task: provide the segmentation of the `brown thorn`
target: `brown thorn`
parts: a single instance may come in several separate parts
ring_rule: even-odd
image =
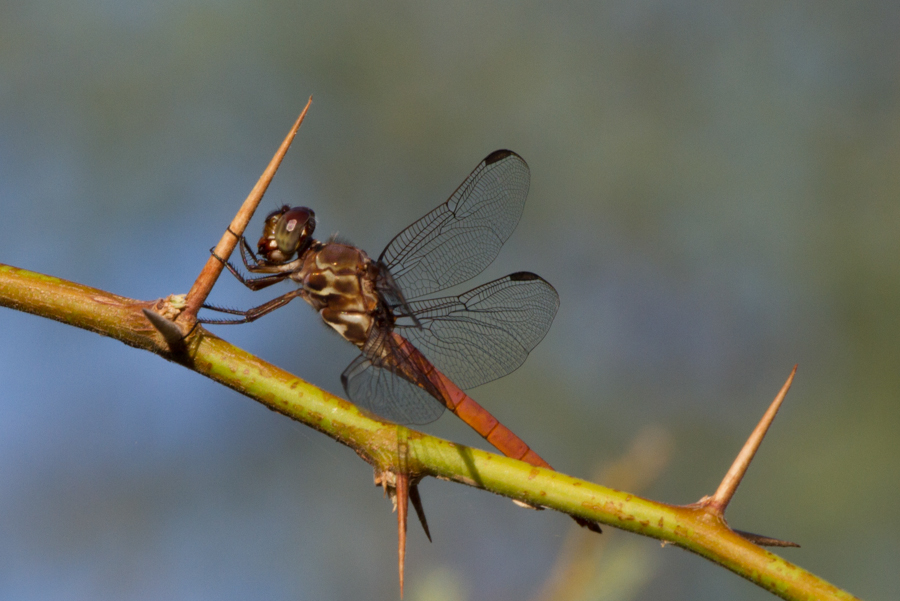
[[[579,517],[573,515],[573,518],[578,525],[587,529],[592,532],[602,534],[602,530],[600,524],[596,522]]]
[[[767,431],[774,419],[791,385],[797,370],[796,364],[787,380],[744,445],[713,496],[701,503],[721,517],[746,472]]]
[[[404,575],[406,544],[407,522],[409,495],[409,473],[398,473],[396,476],[396,483],[395,487],[398,519],[398,530],[399,572],[400,594],[402,600],[404,589]]]
[[[733,529],[733,532],[750,541],[760,546],[779,547],[795,547],[800,548],[799,544],[792,542],[747,532]]]
[[[311,104],[312,96],[308,102],[288,134],[230,224],[215,248],[214,254],[227,260],[233,251],[288,150]],[[224,267],[223,263],[211,255],[195,281],[187,296],[186,307],[180,318],[193,322],[199,310],[205,301]]]
[[[432,542],[429,529],[425,515],[421,498],[416,484],[412,484],[409,489],[409,497],[415,510],[421,525],[429,541]]]

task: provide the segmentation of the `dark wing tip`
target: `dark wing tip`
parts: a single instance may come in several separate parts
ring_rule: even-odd
[[[551,290],[556,299],[556,306],[558,309],[559,303],[559,296],[554,287],[550,283],[540,276],[531,272],[516,272],[506,276],[509,280],[514,282],[519,281],[538,281],[543,282],[544,285]]]
[[[512,274],[507,277],[512,281],[521,281],[540,280],[544,280],[539,276],[531,272],[517,272]]]
[[[493,152],[487,156],[484,160],[485,165],[490,165],[494,163],[498,162],[510,156],[515,156],[524,161],[518,154],[510,150],[505,149],[501,149]]]

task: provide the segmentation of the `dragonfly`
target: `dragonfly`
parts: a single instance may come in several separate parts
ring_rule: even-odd
[[[515,272],[458,295],[433,298],[434,294],[475,278],[494,260],[520,220],[530,184],[530,171],[525,161],[511,150],[498,150],[486,156],[446,201],[396,235],[375,261],[362,249],[333,239],[323,242],[313,238],[317,218],[311,208],[283,206],[267,215],[255,254],[243,235],[240,246],[243,265],[257,277],[245,276],[228,261],[222,261],[230,272],[250,290],[259,290],[289,279],[299,287],[260,305],[244,311],[204,304],[204,308],[240,317],[200,320],[209,324],[249,323],[300,297],[312,306],[329,326],[362,351],[343,373],[340,380],[351,402],[395,423],[421,425],[434,421],[448,408],[505,455],[539,467],[553,468],[521,439],[463,391],[505,376],[519,367],[548,331],[559,308],[559,297],[553,286],[533,272]],[[577,519],[579,523],[599,532],[597,524]]]

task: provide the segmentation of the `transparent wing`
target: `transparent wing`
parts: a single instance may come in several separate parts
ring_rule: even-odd
[[[405,327],[397,325],[396,330],[413,344],[439,370],[462,389],[469,389],[507,375],[522,365],[529,354],[548,332],[559,306],[559,296],[550,284],[535,274],[521,271],[498,279],[458,296],[414,301],[408,304],[422,327]]]
[[[429,380],[421,366],[414,366],[396,349],[396,345],[388,332],[374,329],[360,356],[352,362],[342,374],[341,381],[349,399],[357,405],[395,423],[421,425],[435,420],[445,411],[445,406],[438,399],[440,393]],[[400,374],[407,374],[406,378]]]
[[[356,404],[383,417],[399,423],[424,424],[439,418],[445,407],[437,398],[441,396],[428,372],[436,368],[462,389],[471,388],[503,376],[518,368],[548,331],[558,309],[558,295],[551,285],[534,273],[521,272],[509,275],[457,296],[410,302],[408,306],[422,327],[395,325],[395,331],[421,352],[430,364],[417,363],[399,350],[389,333],[374,330],[361,355],[343,372],[342,381],[349,398]]]
[[[530,183],[529,167],[520,156],[510,150],[499,150],[492,153],[479,164],[448,200],[402,231],[384,249],[379,260],[389,271],[407,299],[417,298],[459,284],[482,272],[496,257],[501,247],[514,230],[522,214]]]

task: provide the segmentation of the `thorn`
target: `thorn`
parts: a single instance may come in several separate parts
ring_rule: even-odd
[[[522,508],[527,509],[538,511],[544,510],[544,507],[537,506],[517,499],[512,499],[512,502],[516,505]]]
[[[151,324],[163,338],[171,351],[176,352],[184,349],[184,334],[178,324],[153,311],[146,309],[142,309],[145,316]]]
[[[796,364],[787,380],[744,445],[713,496],[700,502],[706,507],[717,515],[722,516],[747,470],[767,431],[774,419],[791,385],[797,370]]]
[[[407,525],[408,505],[410,493],[409,482],[409,475],[406,473],[398,473],[396,476],[396,498],[398,521],[398,530],[399,572],[400,594],[402,600],[404,589],[404,575],[406,544]]]
[[[417,485],[411,485],[409,489],[409,497],[411,501],[428,540],[432,542],[429,529]]]
[[[599,523],[579,517],[573,517],[573,518],[579,526],[586,528],[590,531],[600,534],[602,533]]]
[[[312,96],[308,102],[288,134],[242,205],[215,248],[215,255],[228,259],[249,222],[289,148],[311,104]],[[184,314],[187,321],[193,321],[209,294],[215,282],[224,268],[223,263],[211,255],[187,295],[187,304]]]
[[[795,547],[799,549],[800,545],[796,543],[779,539],[769,537],[733,529],[733,532],[750,541],[760,546],[779,547]]]

